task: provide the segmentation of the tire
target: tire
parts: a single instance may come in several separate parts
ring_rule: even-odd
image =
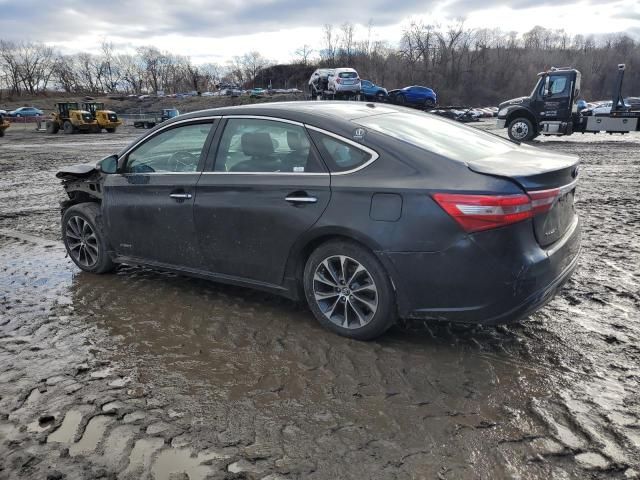
[[[59,130],[59,126],[58,126],[57,122],[56,122],[50,120],[46,121],[46,133],[51,134],[57,134]]]
[[[516,118],[509,123],[508,130],[508,134],[510,139],[517,142],[529,141],[538,136],[531,121],[524,117]]]
[[[102,226],[102,217],[99,203],[88,202],[71,206],[64,213],[62,219],[62,235],[67,253],[74,263],[83,271],[100,274],[112,271],[115,266],[108,254],[108,242]]]
[[[66,120],[63,124],[63,132],[66,134],[71,134],[75,133],[75,129],[71,122],[68,120]]]
[[[401,94],[396,97],[396,104],[404,106],[406,103],[406,99],[404,95]]]
[[[5,130],[4,129],[0,129],[0,137],[4,137],[5,133]]]
[[[429,98],[425,100],[424,104],[424,108],[427,109],[433,109],[435,106],[435,102],[433,101],[434,100]]]
[[[107,128],[105,129],[107,133],[115,133],[116,131],[116,127],[112,127],[114,128]]]
[[[384,102],[386,96],[385,96],[384,92],[378,92],[375,97],[375,100],[378,102]]]
[[[358,244],[347,241],[331,241],[321,245],[311,254],[306,263],[303,275],[303,284],[306,300],[312,312],[322,326],[342,336],[359,340],[370,340],[379,336],[391,327],[396,322],[395,295],[392,285],[385,269],[373,253]]]

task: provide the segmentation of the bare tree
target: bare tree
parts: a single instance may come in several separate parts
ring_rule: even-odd
[[[314,51],[309,44],[305,44],[299,48],[295,52],[297,62],[303,65],[308,65],[310,57]]]

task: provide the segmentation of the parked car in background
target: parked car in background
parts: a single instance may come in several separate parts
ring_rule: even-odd
[[[69,198],[62,207],[62,238],[70,258],[82,271],[105,274],[119,263],[145,265],[268,291],[306,302],[321,325],[347,338],[370,339],[382,334],[399,318],[495,324],[521,320],[548,302],[573,273],[580,249],[580,224],[574,205],[579,158],[522,145],[433,115],[381,104],[312,102],[283,102],[199,111],[170,121],[99,162],[62,168],[57,174]]]
[[[367,99],[383,100],[387,98],[388,93],[386,89],[377,85],[372,82],[368,80],[361,80],[361,92],[363,96]]]
[[[43,111],[38,109],[34,107],[21,107],[14,110],[7,112],[7,116],[12,118],[29,117],[34,117],[43,115]]]
[[[328,74],[328,91],[335,93],[350,93],[359,94],[361,90],[361,82],[358,74],[356,70],[352,68],[337,68]]]
[[[263,97],[267,95],[267,91],[263,88],[253,88],[250,92],[250,97],[255,98],[259,98]]]
[[[400,89],[392,90],[388,92],[388,98],[390,102],[400,105],[412,106],[424,108],[433,108],[437,103],[437,96],[435,91],[429,87],[419,86],[410,86]]]
[[[312,95],[318,95],[328,90],[329,75],[334,73],[334,69],[322,68],[315,70],[312,74],[308,82],[309,90]]]

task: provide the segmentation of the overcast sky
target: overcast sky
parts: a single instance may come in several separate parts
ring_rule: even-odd
[[[508,2],[499,0],[374,0],[363,1],[331,0],[313,2],[304,0],[179,0],[170,2],[165,0],[58,0],[50,2],[39,0],[0,0],[0,39],[43,41],[66,52],[97,51],[100,41],[107,39],[121,49],[132,49],[141,45],[153,45],[163,50],[190,56],[196,64],[210,61],[222,63],[235,56],[255,49],[274,61],[289,61],[298,47],[307,43],[317,50],[321,45],[321,26],[328,23],[338,26],[347,20],[359,26],[356,32],[363,37],[366,23],[372,22],[375,39],[397,43],[404,26],[413,20],[444,24],[462,16],[469,28],[500,28],[506,31],[524,32],[537,25],[555,29],[563,28],[570,33],[595,34],[626,32],[640,38],[640,0],[521,0]]]

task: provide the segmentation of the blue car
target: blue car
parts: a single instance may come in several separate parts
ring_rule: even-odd
[[[388,92],[389,100],[393,103],[400,105],[412,106],[424,108],[433,108],[437,103],[437,99],[436,92],[430,88],[422,86],[410,86],[400,89],[392,90]]]
[[[361,92],[367,99],[371,99],[382,100],[386,98],[388,94],[387,90],[384,88],[379,86],[368,80],[361,80]]]
[[[8,112],[7,116],[16,118],[23,117],[32,117],[39,116],[43,115],[43,111],[33,107],[21,107],[12,111]]]

